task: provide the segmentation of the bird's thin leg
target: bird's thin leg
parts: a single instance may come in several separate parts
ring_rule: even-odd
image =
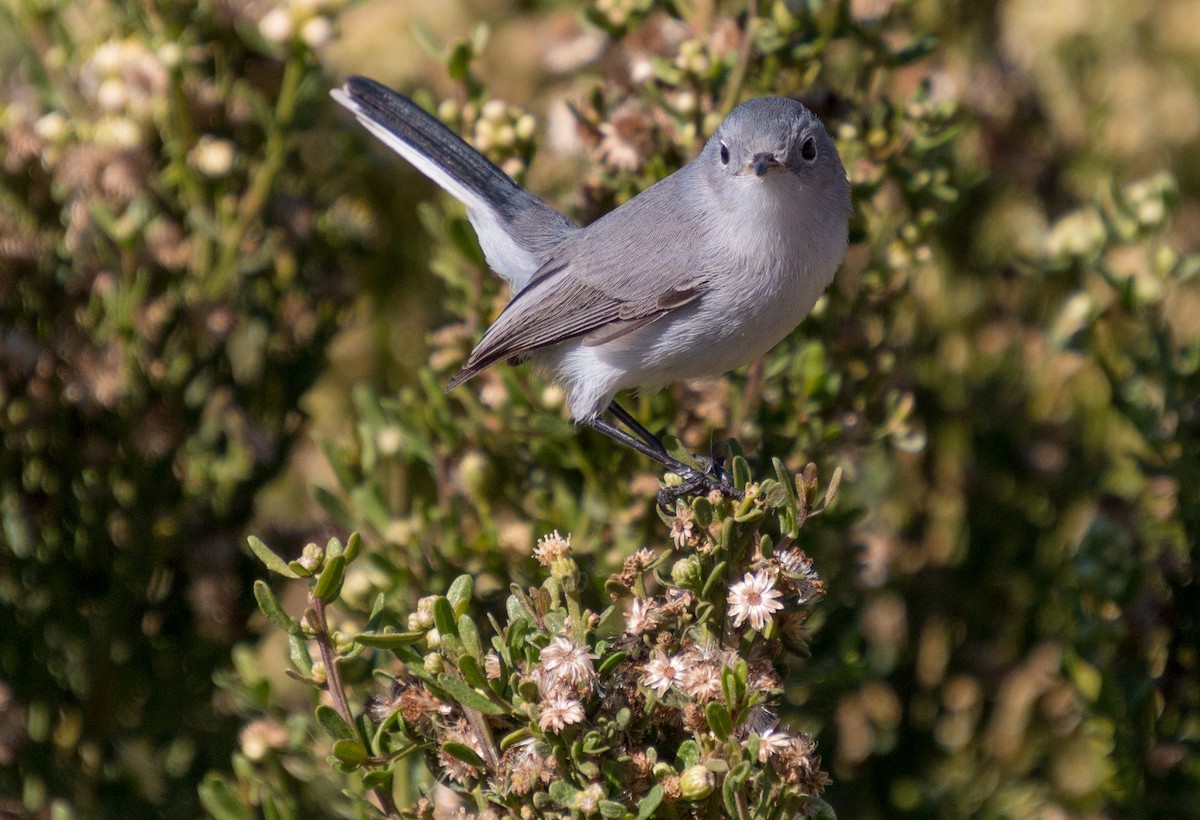
[[[669,453],[662,441],[645,427],[630,413],[614,401],[610,403],[609,410],[616,419],[641,440],[650,445],[669,457]],[[722,482],[726,482],[727,476],[723,468],[721,459],[715,452],[710,443],[710,451],[706,472],[714,476]],[[704,461],[703,457],[696,456],[697,460]]]
[[[657,450],[662,454],[669,457],[668,450],[660,439],[641,424],[635,417],[614,401],[609,404],[609,412],[632,433],[644,442]]]
[[[691,468],[672,458],[660,442],[657,447],[622,429],[601,417],[599,416],[585,422],[589,426],[618,442],[648,457],[674,472],[678,470],[685,470],[695,473]]]
[[[661,446],[657,447],[622,429],[598,416],[584,423],[618,442],[652,459],[683,479],[683,484],[662,488],[658,495],[658,506],[669,514],[673,514],[675,505],[678,499],[686,495],[693,494],[700,490],[708,491],[715,490],[737,498],[742,497],[742,492],[672,457]]]

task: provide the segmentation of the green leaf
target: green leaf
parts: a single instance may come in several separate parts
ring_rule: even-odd
[[[452,582],[446,594],[447,599],[452,607],[455,617],[463,615],[469,606],[473,593],[473,577],[464,573]]]
[[[459,668],[463,675],[463,679],[470,685],[477,688],[486,689],[490,688],[486,677],[479,663],[473,655],[463,653],[459,659]]]
[[[599,666],[597,671],[600,676],[606,675],[624,661],[628,657],[628,653],[624,651],[616,651],[610,653],[604,657]]]
[[[368,647],[390,650],[420,641],[425,635],[425,631],[416,631],[414,632],[363,632],[354,638],[355,642]]]
[[[481,767],[485,767],[485,761],[475,750],[463,743],[452,741],[443,742],[441,749],[447,754],[473,766]]]
[[[306,640],[299,633],[291,633],[289,637],[289,658],[297,670],[306,678],[311,677],[312,673],[312,663]]]
[[[347,564],[351,563],[357,558],[361,551],[362,540],[359,533],[356,531],[351,533],[345,546],[344,553]]]
[[[252,551],[268,570],[292,579],[301,577],[293,572],[285,561],[268,547],[256,536],[250,535],[247,540]]]
[[[446,597],[440,596],[435,599],[433,606],[433,613],[435,626],[441,635],[457,636],[456,622],[452,607]]]
[[[603,799],[598,802],[599,813],[604,817],[609,818],[617,818],[624,817],[627,812],[626,808],[620,803],[612,800]]]
[[[333,755],[340,761],[348,765],[359,766],[367,760],[369,756],[367,750],[360,741],[352,739],[342,739],[334,742],[332,749]]]
[[[548,789],[548,793],[553,801],[564,808],[570,808],[579,790],[564,780],[558,780],[551,783]]]
[[[727,562],[721,560],[713,569],[705,583],[702,589],[701,598],[708,598],[711,591],[714,586],[724,575],[727,566]]]
[[[362,777],[363,787],[368,790],[378,788],[389,789],[393,775],[391,769],[376,769],[364,773]]]
[[[714,701],[708,704],[706,708],[706,716],[710,728],[720,741],[727,740],[733,728],[732,719],[728,709],[724,704]]]
[[[253,816],[252,812],[239,801],[233,789],[222,775],[215,773],[209,773],[198,788],[198,795],[202,804],[207,812],[216,820],[252,820]]]
[[[323,704],[317,707],[315,711],[318,722],[334,740],[357,740],[357,736],[354,730],[333,707]]]
[[[299,627],[296,621],[286,614],[267,583],[260,579],[255,581],[253,587],[254,596],[260,609],[266,617],[281,629],[290,634],[298,631]]]
[[[499,744],[501,752],[506,751],[518,743],[534,735],[528,727],[520,727],[502,738]]]
[[[656,784],[642,797],[637,806],[637,820],[650,820],[654,815],[662,801],[664,794],[664,790],[662,784]]]
[[[742,455],[735,455],[732,461],[732,474],[734,487],[743,488],[751,482],[752,476],[747,460]]]
[[[482,645],[478,628],[469,615],[463,614],[458,617],[456,624],[458,635],[466,651],[477,658],[482,656]]]
[[[697,764],[699,760],[699,749],[695,740],[690,739],[681,743],[678,749],[676,757],[676,768],[681,772],[692,766]]]
[[[327,560],[315,587],[313,595],[327,603],[336,599],[341,590],[346,563],[344,555],[337,555]]]
[[[503,714],[507,711],[472,687],[464,681],[451,675],[443,673],[437,677],[437,684],[462,705],[488,715],[498,715]]]

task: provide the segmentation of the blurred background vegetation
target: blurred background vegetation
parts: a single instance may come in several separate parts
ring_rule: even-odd
[[[697,451],[733,436],[765,477],[772,458],[846,471],[839,503],[801,538],[829,592],[810,620],[812,659],[788,677],[789,723],[814,733],[834,783],[825,795],[843,817],[1194,817],[1200,801],[1200,596],[1196,585],[1200,512],[1200,1],[1139,1],[652,0],[442,0],[132,3],[3,0],[0,22],[0,813],[39,816],[191,815],[356,816],[365,810],[340,793],[355,784],[325,764],[329,744],[314,727],[310,690],[281,675],[287,640],[254,612],[251,581],[264,573],[243,546],[250,530],[297,556],[306,541],[360,530],[365,554],[346,581],[344,626],[356,629],[379,592],[401,623],[418,598],[468,571],[485,606],[501,604],[510,582],[530,583],[535,538],[559,528],[601,578],[637,548],[666,539],[653,505],[655,470],[567,420],[560,393],[521,368],[500,368],[447,396],[441,386],[507,298],[485,267],[461,210],[336,110],[326,92],[349,72],[364,73],[411,93],[535,191],[581,222],[593,219],[689,159],[732,103],[759,93],[803,98],[835,135],[856,191],[852,244],[838,279],[808,321],[765,359],[726,379],[634,399],[636,415]],[[369,667],[346,670],[356,703],[375,691]],[[289,612],[303,603],[285,584],[277,589]],[[420,786],[419,762],[400,782]]]

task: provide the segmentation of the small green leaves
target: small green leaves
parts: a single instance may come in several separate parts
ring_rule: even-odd
[[[361,633],[354,638],[355,642],[367,647],[392,650],[415,643],[423,639],[426,635],[425,631],[402,632],[385,632],[367,632]]]
[[[344,555],[339,554],[328,559],[320,575],[314,590],[314,595],[326,603],[330,602],[336,599],[340,593],[343,581],[346,564],[346,560]]]
[[[298,625],[296,621],[288,616],[282,608],[267,583],[261,579],[254,582],[253,591],[256,601],[262,613],[277,626],[286,632],[291,633],[298,631]]]
[[[434,602],[432,608],[435,628],[444,636],[449,635],[453,636],[457,633],[455,616],[451,604],[445,596],[439,596]]]
[[[316,715],[318,722],[334,740],[344,739],[349,740],[357,740],[356,732],[333,707],[322,704],[316,708]]]
[[[290,579],[296,579],[301,577],[291,569],[286,562],[255,536],[251,535],[246,539],[252,551],[255,555],[264,565],[269,570]]]
[[[442,744],[441,748],[443,752],[472,766],[481,767],[485,765],[484,759],[473,749],[469,746],[460,742],[449,741]]]
[[[664,791],[662,785],[656,784],[642,797],[637,806],[637,811],[636,820],[650,820],[654,815],[662,801],[664,795]]]
[[[474,581],[470,575],[463,574],[456,578],[449,588],[445,596],[452,608],[455,617],[459,617],[465,614],[472,598]]]
[[[728,709],[724,704],[715,701],[708,704],[705,711],[708,724],[714,735],[721,741],[727,740],[733,729],[732,719]]]
[[[358,740],[350,739],[343,739],[333,742],[332,753],[341,763],[355,767],[361,766],[369,757],[367,750]]]
[[[462,680],[449,674],[444,673],[437,676],[437,683],[442,689],[465,707],[473,709],[487,715],[497,715],[504,714],[506,710]]]

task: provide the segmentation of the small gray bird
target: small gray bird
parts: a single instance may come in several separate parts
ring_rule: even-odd
[[[352,77],[332,95],[370,131],[464,205],[489,265],[509,283],[514,296],[448,385],[450,390],[496,362],[526,360],[565,388],[572,417],[655,460],[683,478],[683,483],[659,496],[665,508],[687,493],[716,489],[737,494],[720,475],[699,471],[671,457],[664,445],[612,399],[626,388],[657,389],[680,380],[717,376],[751,361],[778,343],[801,322],[833,278],[847,248],[851,190],[836,147],[819,120],[798,101],[774,97],[753,98],[732,110],[695,160],[591,224],[581,228],[529,192],[411,100],[367,78]],[[604,419],[606,410],[627,430]]]

